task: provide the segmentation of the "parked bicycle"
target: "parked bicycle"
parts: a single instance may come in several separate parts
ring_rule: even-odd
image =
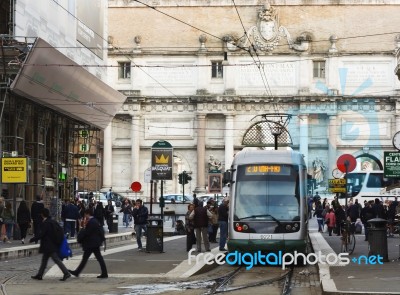
[[[341,252],[344,253],[352,254],[355,248],[356,241],[354,233],[355,233],[355,223],[354,223],[350,221],[344,221],[342,224],[342,235],[341,239],[342,241],[341,248]]]

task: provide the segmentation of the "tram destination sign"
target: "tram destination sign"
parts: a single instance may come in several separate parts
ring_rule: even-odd
[[[400,152],[384,152],[384,177],[387,178],[400,178]]]
[[[346,179],[344,178],[341,178],[337,179],[328,179],[329,189],[330,192],[333,193],[346,193]]]

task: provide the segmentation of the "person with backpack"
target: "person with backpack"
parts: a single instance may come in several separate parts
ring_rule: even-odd
[[[94,254],[96,258],[99,263],[101,270],[101,274],[96,278],[108,278],[108,273],[106,265],[103,257],[100,250],[101,245],[105,242],[105,235],[104,230],[97,219],[93,217],[93,211],[90,209],[86,209],[85,212],[86,223],[85,228],[81,230],[78,234],[78,243],[82,244],[83,251],[83,256],[81,261],[78,267],[74,270],[69,270],[69,272],[76,277],[78,277],[86,265],[88,260],[92,253]]]
[[[49,258],[51,257],[53,261],[54,261],[64,274],[60,281],[64,281],[71,277],[71,275],[65,266],[59,258],[58,253],[61,243],[60,237],[57,236],[56,227],[59,226],[57,222],[51,219],[49,209],[44,207],[41,214],[43,221],[41,224],[40,230],[38,235],[31,238],[29,242],[31,243],[40,241],[39,253],[43,253],[40,267],[39,267],[38,273],[34,276],[31,276],[32,279],[38,280],[42,280]]]

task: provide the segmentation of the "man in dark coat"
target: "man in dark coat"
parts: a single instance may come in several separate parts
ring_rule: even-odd
[[[42,219],[41,215],[43,208],[44,210],[44,205],[39,194],[36,197],[36,201],[32,203],[31,208],[31,216],[33,223],[33,227],[34,237],[39,236],[39,232],[41,223],[42,223]]]
[[[58,256],[58,252],[60,245],[56,243],[57,238],[55,231],[55,224],[53,224],[57,222],[51,219],[49,209],[44,208],[41,214],[43,221],[38,235],[30,239],[30,243],[40,241],[39,253],[43,253],[41,264],[37,274],[31,277],[32,279],[41,280],[43,279],[44,272],[47,266],[48,260],[51,257],[54,262],[56,263],[63,273],[65,275],[59,281],[64,281],[71,276],[67,269]]]
[[[201,237],[203,238],[203,242],[207,252],[211,251],[210,248],[210,244],[208,238],[208,220],[212,217],[212,213],[208,211],[206,207],[201,206],[197,206],[192,212],[189,217],[189,219],[192,219],[194,223],[195,232],[196,236],[196,240],[197,252],[201,252]]]
[[[88,260],[92,253],[94,254],[101,267],[101,274],[96,278],[108,278],[108,273],[105,262],[101,254],[100,248],[103,243],[105,239],[104,235],[104,231],[102,227],[97,219],[93,217],[93,211],[90,209],[85,209],[85,217],[87,221],[85,228],[80,231],[78,235],[78,242],[82,244],[83,251],[84,251],[82,259],[79,265],[76,270],[69,270],[70,273],[75,276],[78,277],[85,266]]]
[[[77,206],[75,204],[71,203],[71,200],[67,199],[66,201],[66,205],[62,208],[62,212],[61,217],[62,215],[63,220],[65,220],[65,231],[68,239],[69,237],[73,238],[75,237],[75,233],[76,225],[80,217],[79,210]]]
[[[147,207],[144,206],[142,201],[141,199],[137,199],[135,203],[136,205],[132,211],[132,215],[134,219],[135,228],[137,244],[140,251],[143,250],[142,247],[141,236],[142,238],[142,233],[146,234],[147,233],[148,211]]]

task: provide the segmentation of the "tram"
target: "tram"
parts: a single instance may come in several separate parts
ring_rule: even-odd
[[[236,154],[230,170],[224,173],[224,181],[230,184],[229,227],[228,252],[253,252],[260,251],[264,253],[277,252],[292,253],[296,251],[300,253],[307,253],[307,235],[308,225],[306,196],[307,184],[307,171],[303,155],[298,152],[286,150],[244,150]]]

